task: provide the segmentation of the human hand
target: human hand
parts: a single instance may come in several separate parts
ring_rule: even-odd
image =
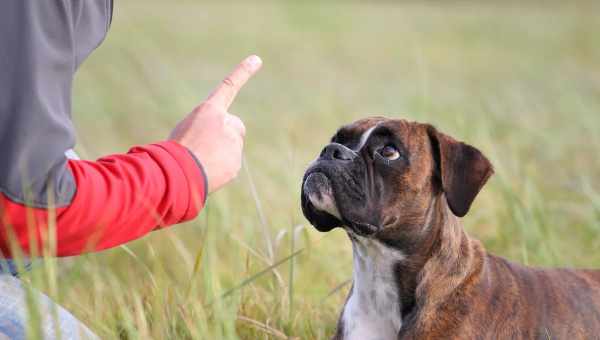
[[[195,155],[202,165],[207,176],[209,193],[216,191],[236,177],[241,167],[242,154],[245,131],[245,126],[239,117],[228,113],[229,108],[242,86],[261,68],[262,62],[258,56],[252,55],[241,62],[230,75],[226,77],[204,102],[198,106],[181,121],[177,125],[168,138],[177,142],[186,147]]]

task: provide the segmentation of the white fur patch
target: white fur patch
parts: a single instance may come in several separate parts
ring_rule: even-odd
[[[394,264],[406,258],[400,251],[389,248],[376,240],[353,235],[354,279],[352,294],[349,298],[342,315],[344,327],[344,340],[395,340],[402,325],[400,298],[394,275]]]
[[[355,149],[354,150],[354,151],[358,151],[361,150],[364,145],[365,145],[374,129],[378,126],[378,124],[373,126],[364,132],[361,136],[359,143]]]
[[[309,193],[308,197],[312,205],[318,210],[326,212],[339,219],[342,219],[338,209],[332,192],[329,190],[326,192],[321,192],[320,195],[316,193]]]

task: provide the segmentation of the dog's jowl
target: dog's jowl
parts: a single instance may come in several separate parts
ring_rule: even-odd
[[[529,268],[486,253],[481,243],[467,235],[462,228],[460,218],[467,214],[475,198],[493,172],[492,165],[479,150],[439,132],[431,125],[377,117],[358,121],[339,129],[314,163],[307,170],[302,183],[302,209],[307,219],[319,230],[325,232],[340,226],[347,232],[353,248],[353,285],[340,316],[334,340],[439,339],[600,339],[600,271]]]

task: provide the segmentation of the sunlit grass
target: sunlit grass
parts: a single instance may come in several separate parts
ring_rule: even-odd
[[[264,58],[264,69],[242,92],[231,111],[241,115],[248,128],[244,169],[235,183],[211,197],[201,216],[191,223],[155,232],[135,243],[101,253],[37,265],[29,278],[105,338],[284,339],[325,339],[332,333],[351,273],[349,243],[341,230],[322,235],[309,227],[299,209],[300,180],[304,169],[339,125],[373,113],[430,122],[446,132],[479,147],[494,162],[496,173],[465,220],[466,229],[497,254],[532,265],[600,267],[600,160],[600,23],[597,19],[598,7],[591,4],[486,4],[429,2],[423,5],[379,2],[373,4],[306,2],[241,2],[234,4],[144,1],[117,1],[111,34],[100,49],[82,66],[75,84],[74,118],[79,132],[78,150],[86,159],[124,150],[129,146],[164,139],[175,122],[199,103],[216,83],[242,58],[254,52]]]

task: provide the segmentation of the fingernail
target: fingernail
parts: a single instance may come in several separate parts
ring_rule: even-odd
[[[248,57],[247,60],[246,59],[248,65],[252,71],[256,71],[262,64],[262,60],[257,56],[255,55]]]

